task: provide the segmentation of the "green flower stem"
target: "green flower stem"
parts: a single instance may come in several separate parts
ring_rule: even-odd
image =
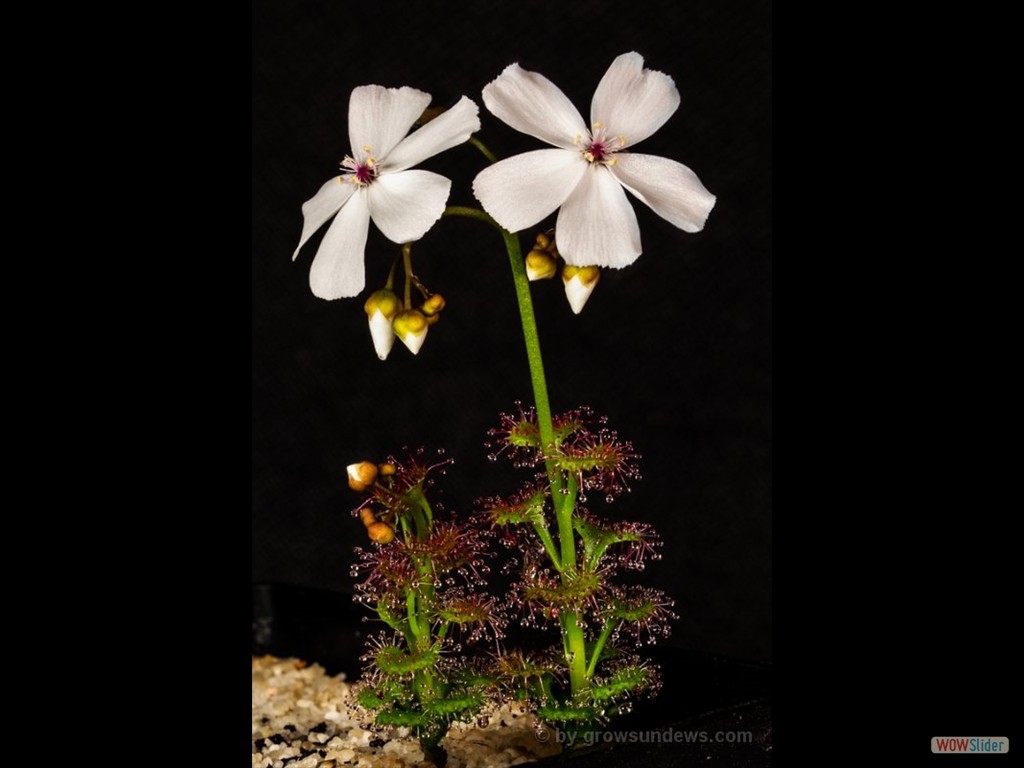
[[[547,699],[552,700],[554,699],[551,688],[551,682],[550,678],[546,676],[541,676],[540,681],[542,696]]]
[[[532,383],[540,441],[545,452],[549,451],[556,443],[539,338],[529,285],[518,236],[505,230],[484,211],[470,207],[448,206],[443,213],[447,216],[462,216],[487,223],[498,229],[504,240],[511,266]],[[576,481],[570,474],[567,486],[563,486],[563,474],[551,459],[545,462],[558,527],[561,553],[561,575],[564,583],[575,575],[576,549],[572,520],[576,498]],[[566,612],[561,615],[563,635],[567,648],[571,687],[574,695],[587,687],[585,640],[583,630],[577,623],[578,618],[575,612]],[[486,148],[475,142],[482,152]]]
[[[518,236],[502,228],[492,217],[482,210],[461,206],[449,206],[444,211],[443,216],[462,216],[487,223],[498,229],[504,240],[509,257],[521,320],[537,414],[538,427],[541,444],[545,450],[555,444],[553,424],[539,339],[529,286]],[[562,494],[562,475],[552,461],[546,461],[546,469],[551,487],[554,506],[559,517],[559,537],[565,532],[561,519],[565,504]],[[571,554],[567,564],[575,564],[575,547],[570,547]],[[567,511],[570,541],[572,536],[570,507]],[[563,563],[566,562],[566,544],[562,542]]]
[[[416,639],[412,632],[408,622],[391,613],[390,609],[385,601],[383,600],[377,602],[377,612],[381,619],[390,627],[404,636],[410,649],[416,645]]]
[[[434,574],[429,557],[414,557],[418,575],[418,588],[410,590],[408,597],[409,611],[416,610],[418,614],[433,610],[434,592]],[[410,503],[412,515],[415,525],[417,538],[421,541],[426,540],[431,535],[433,517],[432,510],[420,486],[415,486],[407,492],[406,497]],[[433,643],[430,634],[430,615],[423,617],[420,626],[413,629],[421,651]],[[434,689],[431,681],[427,689]],[[412,620],[410,613],[410,625]]]
[[[504,231],[502,227],[488,214],[483,210],[467,206],[447,206],[441,216],[460,216],[476,220],[490,225],[500,231]]]
[[[419,506],[414,506],[409,510],[414,524],[415,538],[421,541],[428,537],[430,531],[423,512]]]
[[[419,486],[415,486],[408,493],[409,498],[418,506],[425,516],[425,529],[421,538],[428,536],[431,529],[432,529],[433,517],[432,509],[426,497]]]
[[[614,622],[611,620],[606,621],[601,633],[597,640],[592,652],[592,656],[586,670],[586,675],[588,679],[592,677],[604,646],[613,629]]]
[[[574,474],[568,473],[566,477],[565,492],[561,494],[562,498],[561,509],[556,502],[555,507],[561,545],[563,564],[568,568],[576,568],[576,550],[573,526],[573,515],[578,494],[578,484]]]
[[[562,562],[557,549],[546,524],[542,522],[534,524],[534,529],[544,545],[547,552],[552,563],[560,573],[562,570]]]
[[[566,475],[566,492],[557,494],[562,497],[562,505],[555,504],[555,511],[558,524],[561,545],[563,569],[560,575],[564,584],[570,581],[576,576],[576,542],[574,537],[573,518],[578,490],[576,478],[571,472]],[[587,663],[584,630],[577,624],[578,618],[575,612],[563,613],[563,629],[568,647],[567,660],[569,664],[571,689],[574,695],[587,688],[590,676],[587,672]]]
[[[413,274],[411,260],[411,243],[405,243],[402,247],[402,253],[406,278],[404,292],[404,309],[411,309],[411,296],[412,278]]]
[[[574,696],[588,687],[587,663],[584,631],[577,623],[577,614],[573,612],[567,612],[561,615],[564,617],[563,627],[567,640],[569,651],[567,660],[569,665],[571,690]]]
[[[488,160],[492,164],[496,163],[498,159],[491,150],[484,145],[475,135],[471,135],[468,142],[479,150]]]
[[[431,604],[433,595],[433,580],[429,560],[415,558],[421,585],[419,589],[409,589],[406,598],[408,624],[414,641],[409,644],[411,653],[414,648],[423,651],[430,647],[433,643],[429,616],[421,616],[422,612]],[[415,691],[419,702],[426,702],[436,699],[439,694],[435,677],[431,670],[427,669],[416,673]],[[417,527],[423,524],[422,515],[416,515],[414,507],[414,515]],[[417,494],[423,499],[422,493],[417,487],[409,496],[414,499]],[[424,537],[430,533],[425,527],[422,531]]]
[[[386,290],[393,291],[395,274],[398,263],[400,257],[396,257],[391,266],[385,286]]]
[[[421,640],[422,636],[417,617],[417,607],[416,594],[415,590],[410,590],[407,594],[407,616],[410,629],[417,640]]]

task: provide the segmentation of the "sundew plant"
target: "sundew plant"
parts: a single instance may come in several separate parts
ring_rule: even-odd
[[[642,254],[640,233],[630,195],[685,232],[701,231],[716,201],[694,172],[677,161],[633,151],[675,113],[681,100],[671,76],[645,68],[641,55],[627,52],[614,60],[595,89],[588,123],[556,84],[513,63],[482,90],[482,103],[496,118],[543,143],[544,147],[500,160],[480,139],[479,106],[466,96],[448,109],[431,109],[431,95],[410,87],[360,86],[349,101],[349,150],[335,175],[302,207],[304,223],[295,259],[308,239],[330,220],[308,274],[313,295],[328,300],[359,296],[366,289],[364,253],[370,221],[397,247],[387,281],[363,301],[375,350],[381,361],[390,356],[396,337],[415,355],[446,305],[443,296],[424,286],[413,270],[413,248],[441,217],[462,217],[494,228],[508,254],[532,384],[532,404],[518,403],[488,431],[490,459],[510,461],[524,476],[521,488],[476,501],[474,513],[460,518],[435,511],[428,499],[432,481],[445,473],[448,461],[419,451],[348,466],[349,486],[364,496],[356,511],[372,544],[359,551],[357,599],[373,610],[387,629],[370,640],[360,701],[374,713],[376,725],[412,728],[429,755],[443,763],[441,741],[452,722],[477,719],[491,702],[514,699],[525,702],[541,721],[571,733],[591,730],[660,688],[657,669],[635,652],[638,646],[666,636],[674,619],[671,599],[658,590],[623,582],[621,576],[659,558],[660,541],[649,524],[608,520],[587,507],[589,497],[613,500],[640,478],[635,447],[587,407],[552,414],[529,282],[561,276],[572,311],[580,314],[605,269],[626,268]],[[414,167],[435,154],[468,141],[480,150],[486,164],[471,183],[480,208],[447,205],[452,180]],[[513,613],[521,625],[558,640],[547,650],[509,648],[505,630]],[[497,563],[513,578],[509,594],[489,594],[489,576]],[[557,212],[554,228],[532,233],[532,246],[523,257],[519,234]]]

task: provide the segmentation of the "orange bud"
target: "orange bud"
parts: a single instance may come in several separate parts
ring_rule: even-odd
[[[395,537],[395,532],[389,525],[378,521],[368,526],[368,534],[370,539],[376,543],[387,544],[393,541]]]
[[[358,492],[365,491],[376,479],[378,472],[376,465],[367,461],[363,461],[355,464],[349,465],[347,469],[349,487]]]
[[[373,524],[377,522],[376,517],[372,509],[368,507],[364,507],[360,509],[359,514],[360,519],[365,527],[369,528]]]

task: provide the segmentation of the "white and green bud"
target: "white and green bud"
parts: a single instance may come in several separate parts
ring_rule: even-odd
[[[417,354],[422,346],[426,337],[429,324],[426,316],[419,309],[407,309],[396,314],[392,322],[393,332],[413,354]]]
[[[369,322],[370,331],[376,353],[381,360],[385,360],[391,351],[395,336],[391,322],[401,307],[401,303],[397,295],[389,289],[381,289],[370,295],[364,306]]]
[[[563,270],[562,277],[565,287],[566,296],[574,313],[579,315],[600,279],[600,268],[595,266],[578,267],[571,265],[566,265]]]

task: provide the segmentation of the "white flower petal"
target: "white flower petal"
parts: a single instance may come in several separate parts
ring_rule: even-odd
[[[420,239],[442,215],[450,192],[451,181],[438,174],[421,170],[407,170],[380,176],[368,187],[369,211],[374,222],[387,238],[397,243],[404,243]]]
[[[398,144],[429,105],[431,98],[429,94],[410,87],[388,88],[377,85],[355,87],[350,98],[349,111],[349,133],[353,155],[356,159],[361,161],[371,154],[378,159],[384,156]]]
[[[391,320],[384,315],[379,309],[368,319],[371,336],[375,350],[380,360],[386,360],[394,344],[395,336],[392,326]]]
[[[635,261],[641,252],[640,233],[635,214],[623,188],[604,166],[596,165],[588,168],[577,188],[562,206],[557,219],[555,236],[558,250],[567,263],[577,266],[625,267]]]
[[[490,166],[479,173],[473,183],[474,194],[488,213],[505,229],[515,232],[535,224],[550,214],[564,202],[580,182],[589,165],[576,150],[544,149],[513,156]]]
[[[314,196],[303,204],[302,211],[304,218],[302,231],[299,243],[293,254],[293,262],[302,247],[317,230],[344,205],[355,190],[355,185],[344,182],[341,176],[332,179],[324,184]]]
[[[574,275],[569,281],[565,282],[564,287],[565,293],[571,308],[574,314],[579,315],[596,287],[597,281],[593,281],[588,284],[583,282],[579,275]]]
[[[680,163],[662,157],[624,152],[615,154],[616,164],[609,169],[618,181],[660,216],[686,232],[697,232],[702,229],[717,198],[707,190],[693,171]]]
[[[517,63],[507,67],[496,79],[484,87],[482,94],[484,103],[489,111],[511,127],[555,146],[572,149],[576,137],[586,137],[588,133],[585,122],[576,108],[560,89],[542,75],[522,69]]]
[[[358,189],[340,211],[321,242],[310,271],[310,288],[317,297],[330,300],[357,295],[365,286],[364,252],[370,218],[365,193]]]
[[[626,144],[631,146],[648,137],[664,124],[680,105],[680,95],[671,77],[661,72],[643,69],[643,57],[636,53],[628,53],[619,56],[614,60],[599,84],[592,101],[591,110],[591,123],[603,123],[606,135],[612,137],[624,136]]]
[[[401,141],[386,157],[380,158],[381,172],[387,173],[407,169],[440,152],[467,141],[472,133],[480,130],[479,107],[470,99],[463,96],[458,103]]]

